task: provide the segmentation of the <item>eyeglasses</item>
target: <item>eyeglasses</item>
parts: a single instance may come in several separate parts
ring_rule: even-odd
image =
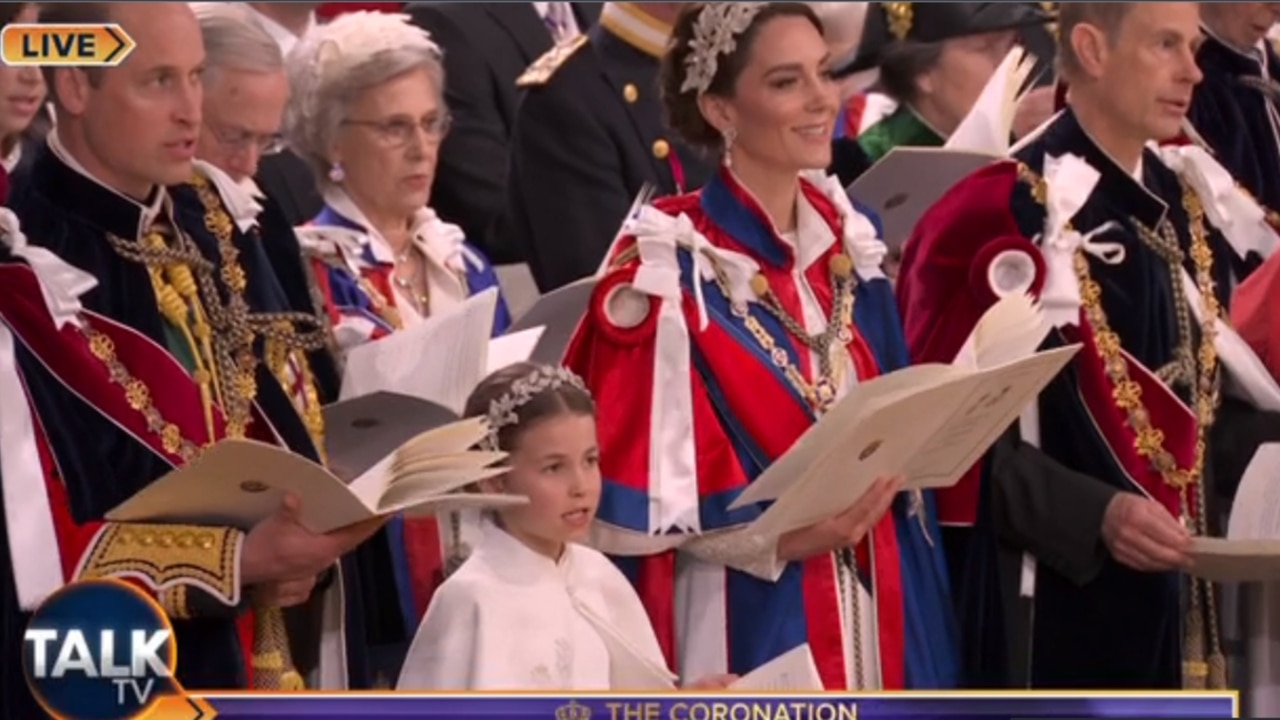
[[[255,147],[261,155],[269,155],[278,153],[284,149],[285,145],[283,137],[280,133],[260,134],[240,128],[223,127],[209,124],[209,129],[220,144],[229,149],[236,151],[242,151]]]
[[[405,145],[415,138],[417,129],[421,129],[431,141],[437,142],[443,139],[451,126],[452,118],[448,113],[429,117],[419,121],[406,117],[395,117],[380,121],[364,120],[346,120],[342,124],[370,128],[388,145],[396,147]]]

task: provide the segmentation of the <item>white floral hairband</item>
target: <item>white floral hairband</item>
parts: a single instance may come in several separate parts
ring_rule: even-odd
[[[737,38],[749,28],[757,15],[769,3],[759,2],[705,3],[694,23],[693,35],[689,43],[690,51],[685,60],[686,75],[681,87],[681,92],[694,90],[699,94],[706,93],[717,74],[719,58],[732,53],[736,48]]]
[[[487,413],[489,432],[483,443],[487,450],[495,451],[499,449],[498,435],[503,428],[518,424],[518,410],[544,392],[570,386],[590,395],[589,391],[581,378],[570,370],[561,366],[541,366],[526,375],[514,381],[508,391],[490,403]]]

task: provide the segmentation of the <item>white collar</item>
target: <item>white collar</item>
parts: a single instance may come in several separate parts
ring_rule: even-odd
[[[13,149],[0,161],[0,166],[2,166],[7,173],[12,173],[20,161],[23,155],[23,142],[20,138],[15,144]]]
[[[554,560],[536,551],[491,521],[486,521],[482,527],[483,537],[479,545],[498,571],[519,581],[528,582],[549,581],[566,583],[573,566],[574,547],[572,543],[567,543],[559,560]]]
[[[466,272],[468,263],[477,268],[481,266],[481,260],[465,247],[465,235],[459,226],[442,221],[431,207],[424,207],[415,212],[411,227],[411,241],[426,257],[428,261],[444,269],[457,273]],[[389,243],[345,191],[336,187],[328,187],[323,192],[323,198],[326,204],[337,213],[360,227],[359,235],[363,244],[368,246],[375,260],[381,263],[395,263],[396,257]]]
[[[250,4],[244,3],[258,19],[264,29],[279,45],[283,54],[287,57],[301,36],[295,34],[272,18],[264,14]],[[307,26],[303,34],[309,32],[317,26],[317,16],[313,12],[309,14]]]
[[[264,207],[257,201],[264,197],[250,178],[246,178],[247,184],[235,182],[225,171],[213,164],[196,158],[195,163],[196,170],[213,182],[224,204],[242,233],[247,233],[258,226],[258,218]]]
[[[89,172],[61,143],[56,126],[48,132],[46,140],[50,149],[56,157],[74,171],[132,204],[140,210],[139,226],[134,240],[140,239],[153,222],[161,213],[167,197],[167,190],[161,185],[154,190],[155,197],[149,205],[144,204],[112,187]]]

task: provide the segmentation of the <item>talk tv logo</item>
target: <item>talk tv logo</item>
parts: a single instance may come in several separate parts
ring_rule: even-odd
[[[116,580],[94,580],[71,584],[50,596],[32,616],[23,638],[23,668],[29,687],[46,712],[59,720],[127,720],[146,716],[163,696],[182,692],[173,675],[176,668],[176,645],[172,627],[163,609],[142,591]]]

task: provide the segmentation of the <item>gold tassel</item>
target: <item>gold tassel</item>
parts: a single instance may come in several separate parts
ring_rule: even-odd
[[[1192,612],[1187,614],[1187,626],[1184,637],[1183,688],[1189,690],[1205,690],[1209,668],[1204,658],[1203,645],[1203,624],[1198,612]]]
[[[306,690],[302,676],[294,669],[282,610],[277,607],[259,607],[255,609],[253,652],[253,689],[292,692]]]

